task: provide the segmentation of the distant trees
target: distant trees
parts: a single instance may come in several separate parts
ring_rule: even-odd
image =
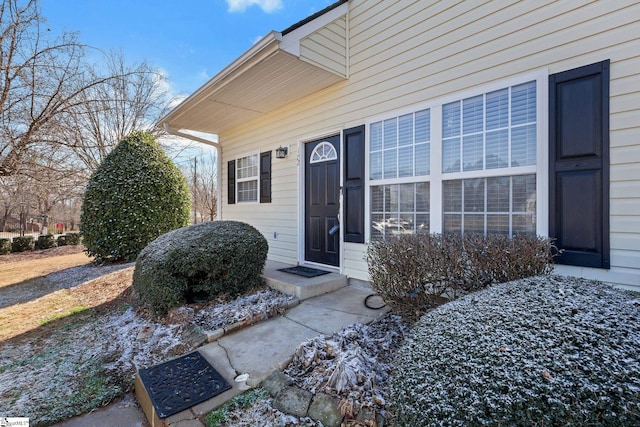
[[[214,151],[206,151],[200,153],[200,155],[193,157],[193,163],[190,163],[189,171],[185,171],[191,192],[192,199],[193,223],[215,220],[217,215],[217,166],[216,155]]]
[[[100,53],[81,43],[76,33],[51,34],[40,11],[39,0],[5,0],[0,3],[0,221],[25,210],[39,217],[45,217],[62,204],[77,205],[71,200],[83,190],[91,173],[120,140],[134,130],[146,129],[157,135],[161,131],[152,129],[152,125],[167,111],[171,102],[171,95],[165,76],[145,62],[128,63],[120,52],[102,53],[102,61],[91,62],[89,53]]]

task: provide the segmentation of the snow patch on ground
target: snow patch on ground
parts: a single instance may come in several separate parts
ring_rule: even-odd
[[[354,418],[363,409],[384,413],[387,385],[395,352],[402,343],[409,327],[398,315],[387,315],[368,324],[354,324],[329,336],[323,335],[307,341],[298,347],[291,362],[285,370],[286,374],[293,378],[295,385],[313,393],[321,392],[337,396],[341,399],[341,408],[347,419]]]
[[[193,350],[185,336],[195,329],[210,330],[226,326],[263,312],[272,313],[283,309],[283,305],[293,298],[270,289],[263,289],[227,302],[199,307],[192,322],[174,323],[163,323],[142,318],[132,307],[125,307],[74,325],[57,330],[48,336],[37,340],[11,340],[0,343],[0,415],[29,417],[39,423],[52,423],[104,405],[131,388],[137,369],[148,367]]]
[[[199,311],[194,318],[194,323],[204,330],[212,331],[233,323],[242,321],[248,318],[256,318],[256,316],[262,314],[267,315],[280,314],[284,313],[284,307],[294,298],[269,288],[233,300],[229,302],[215,305]]]

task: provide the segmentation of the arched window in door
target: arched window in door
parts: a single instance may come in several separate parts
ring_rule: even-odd
[[[310,159],[310,164],[317,163],[326,161],[337,160],[337,154],[336,150],[332,144],[328,142],[322,142],[316,146],[311,154]]]

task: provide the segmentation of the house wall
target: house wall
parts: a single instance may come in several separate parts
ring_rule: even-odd
[[[300,58],[312,64],[345,77],[348,75],[347,64],[347,21],[345,16],[337,19],[330,24],[304,38],[300,42]]]
[[[220,137],[224,149],[223,174],[226,178],[226,161],[240,155],[288,145],[291,153],[287,159],[273,159],[272,204],[226,205],[226,186],[223,191],[223,217],[249,221],[267,236],[270,247],[269,259],[294,263],[298,261],[299,175],[299,143],[335,131],[363,124],[368,118],[520,75],[545,70],[550,74],[605,60],[611,59],[610,106],[611,164],[610,177],[611,271],[563,267],[560,272],[597,278],[640,288],[640,96],[640,4],[633,1],[599,2],[558,1],[498,2],[452,2],[369,0],[351,0],[349,4],[348,25],[349,79],[257,119]],[[344,243],[343,272],[355,278],[366,280],[365,245]]]

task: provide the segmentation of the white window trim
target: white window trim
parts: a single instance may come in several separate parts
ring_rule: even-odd
[[[365,231],[365,243],[371,242],[371,186],[413,182],[430,182],[430,208],[429,217],[431,233],[443,233],[442,193],[442,180],[465,179],[498,176],[532,174],[536,174],[536,233],[540,236],[548,236],[548,225],[549,203],[548,198],[549,172],[548,123],[548,69],[544,68],[532,72],[500,80],[459,92],[371,117],[365,120]],[[448,103],[491,92],[524,83],[536,80],[537,123],[536,128],[536,164],[509,168],[480,170],[442,174],[442,106]],[[374,181],[370,180],[370,125],[376,122],[419,111],[430,108],[430,175]]]
[[[235,157],[235,166],[236,168],[235,172],[236,180],[235,179],[236,184],[234,189],[235,193],[235,199],[237,204],[250,204],[259,203],[260,195],[260,151],[242,154]],[[238,171],[238,160],[240,159],[249,157],[255,155],[257,158],[257,173],[255,177],[239,178]],[[256,196],[256,200],[246,201],[239,201],[239,183],[244,182],[249,182],[251,181],[256,181],[256,185],[257,191]]]

